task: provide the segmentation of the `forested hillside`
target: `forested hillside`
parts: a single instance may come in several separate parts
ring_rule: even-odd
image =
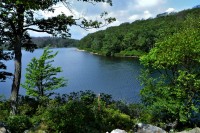
[[[32,37],[32,41],[36,44],[37,44],[38,48],[43,48],[47,46],[54,47],[67,47],[72,46],[70,47],[75,46],[76,46],[78,41],[79,40],[71,39],[66,39],[54,37]]]
[[[124,23],[119,26],[114,27],[110,27],[105,30],[96,32],[88,35],[79,41],[79,48],[82,49],[92,52],[97,53],[108,56],[138,56],[142,55],[147,52],[153,47],[156,42],[174,34],[175,33],[179,32],[182,28],[186,26],[184,22],[188,17],[195,18],[200,15],[200,9],[198,8],[194,8],[192,9],[184,10],[180,12],[171,14],[164,16],[157,17],[153,19],[152,18],[145,20],[138,20],[131,23]]]

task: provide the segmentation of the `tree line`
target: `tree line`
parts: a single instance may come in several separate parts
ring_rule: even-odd
[[[56,46],[56,48],[65,47],[75,47],[77,46],[78,40],[73,39],[69,38],[65,38],[64,40],[64,38],[54,37],[32,37],[32,41],[36,44],[37,44],[38,49],[39,48],[43,48],[48,46],[51,47],[55,48]]]
[[[81,49],[87,50],[91,52],[98,53],[102,55],[109,56],[139,56],[149,52],[151,48],[153,48],[155,44],[158,40],[162,40],[168,36],[170,36],[178,32],[183,28],[185,27],[184,22],[186,20],[187,16],[191,16],[193,18],[197,18],[195,17],[199,16],[200,10],[199,8],[193,8],[195,9],[191,9],[180,11],[180,12],[154,18],[150,18],[146,20],[137,20],[131,23],[124,23],[119,26],[111,27],[110,27],[105,30],[99,31],[88,35],[83,38],[79,41],[78,47]]]

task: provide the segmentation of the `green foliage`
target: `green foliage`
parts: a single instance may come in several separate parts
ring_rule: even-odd
[[[24,116],[20,116],[16,115],[17,116],[12,116],[8,117],[8,119],[6,123],[7,124],[10,131],[14,133],[21,133],[30,128],[31,126],[32,128],[32,124],[29,118],[28,117],[23,115]]]
[[[7,61],[12,59],[12,57],[11,52],[3,52],[3,50],[0,45],[0,82],[4,82],[8,76],[9,77],[12,76],[12,73],[5,71],[7,68],[7,66],[1,61]]]
[[[19,114],[21,115],[25,115],[31,117],[37,112],[37,110],[38,106],[42,103],[39,103],[42,101],[39,101],[34,98],[27,96],[19,96],[18,100],[18,104]]]
[[[39,98],[40,97],[46,96],[50,96],[50,91],[57,89],[66,85],[65,81],[63,77],[60,78],[56,77],[57,73],[62,72],[61,68],[59,67],[53,67],[51,63],[54,61],[52,59],[57,55],[57,51],[55,54],[52,54],[53,51],[48,49],[49,48],[45,48],[43,53],[41,57],[39,59],[33,58],[29,64],[26,70],[27,71],[26,76],[25,74],[26,79],[24,84],[22,84],[22,87],[26,89],[28,95]]]
[[[46,126],[46,130],[49,132],[63,132],[76,133],[83,132],[88,133],[90,132],[99,133],[113,130],[115,128],[121,128],[129,130],[131,129],[134,123],[130,116],[126,114],[115,108],[112,108],[112,104],[114,104],[114,101],[112,101],[110,96],[105,94],[100,94],[100,100],[93,92],[89,91],[82,92],[74,92],[68,95],[65,94],[61,96],[58,95],[55,99],[48,99],[46,106],[39,106],[34,116],[33,114],[32,121],[34,123],[40,123]]]
[[[50,107],[48,106],[44,111],[40,117],[47,126],[49,131],[54,132],[64,132],[66,131],[70,133],[83,132],[88,132],[94,130],[95,130],[93,126],[94,122],[95,121],[94,116],[90,109],[84,103],[76,101],[69,101],[66,105],[58,106],[54,103],[55,104],[50,103]]]
[[[133,129],[135,123],[146,120],[146,116],[149,114],[144,109],[143,105],[139,104],[127,104],[123,102],[119,101],[114,101],[111,96],[103,93],[97,96],[94,92],[90,91],[81,91],[79,92],[73,92],[69,94],[57,95],[52,99],[45,99],[38,101],[37,99],[27,96],[19,96],[19,115],[8,117],[9,113],[4,117],[0,113],[0,118],[3,118],[2,121],[7,124],[10,130],[16,132],[23,132],[28,129],[31,132],[43,132],[41,131],[50,132],[58,132],[78,133],[82,132],[87,133],[100,133],[110,131],[114,129],[119,128],[129,131]],[[2,110],[9,112],[8,108],[10,103],[9,101],[2,101],[0,105],[1,109],[0,112],[4,112]]]
[[[190,15],[183,23],[185,27],[178,32],[168,37],[161,41],[158,41],[153,49],[146,55],[141,58],[142,64],[146,66],[147,70],[143,72],[141,79],[143,82],[144,87],[141,91],[142,100],[145,105],[150,109],[154,117],[155,121],[172,122],[177,119],[179,122],[179,124],[186,124],[190,125],[197,124],[199,120],[194,120],[200,113],[199,107],[200,90],[199,92],[200,84],[199,85],[200,77],[200,71],[199,67],[200,63],[200,25],[199,27],[200,17],[194,18],[193,19]],[[155,75],[155,70],[157,72]]]
[[[154,47],[155,43],[159,40],[163,40],[168,37],[180,31],[185,27],[184,20],[187,20],[186,19],[188,15],[195,19],[199,16],[200,9],[188,9],[190,10],[185,10],[178,13],[168,15],[168,16],[153,18],[155,19],[139,20],[135,21],[132,23],[125,23],[115,27],[110,27],[105,30],[96,32],[88,35],[80,40],[78,45],[80,49],[84,49],[92,52],[97,53],[108,56],[139,56],[139,57],[150,51],[150,49]],[[193,20],[189,20],[189,22],[191,21]]]
[[[108,108],[102,111],[105,111],[103,112],[101,118],[103,115],[103,118],[101,122],[102,122],[102,127],[103,125],[105,130],[103,131],[106,131],[106,129],[110,131],[112,131],[112,130],[117,128],[126,130],[130,130],[133,126],[134,124],[129,115],[121,113],[119,110],[116,110]]]
[[[134,50],[128,51],[130,50],[126,50],[124,51],[120,51],[120,53],[115,54],[115,56],[126,57],[139,57],[145,54],[143,51],[138,50]]]
[[[1,97],[0,95],[0,121],[3,121],[7,119],[5,118],[8,118],[10,111],[10,102],[5,100],[2,95]]]

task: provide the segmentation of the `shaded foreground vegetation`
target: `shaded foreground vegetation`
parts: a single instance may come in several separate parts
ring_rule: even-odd
[[[75,92],[68,94],[58,95],[60,94],[54,94],[55,98],[51,99],[46,97],[44,97],[38,101],[38,100],[32,97],[26,96],[19,96],[18,109],[18,114],[14,116],[9,115],[11,109],[10,106],[10,101],[4,100],[2,97],[0,100],[0,119],[7,127],[12,133],[21,133],[28,129],[30,133],[31,132],[35,132],[44,131],[52,133],[54,132],[83,133],[104,133],[111,130],[118,128],[123,129],[129,132],[134,132],[135,124],[139,122],[150,123],[158,126],[165,129],[169,123],[166,123],[159,121],[157,116],[152,115],[151,110],[148,110],[144,105],[140,104],[127,104],[121,101],[113,101],[111,95],[101,93],[98,97],[94,92],[88,91],[81,91],[79,92]],[[187,127],[194,127],[194,125],[189,124],[186,126],[180,125],[176,127],[176,130],[182,130]]]
[[[10,108],[10,101],[8,101],[1,99],[0,104],[0,118],[8,127],[11,132],[20,133],[30,128],[32,131],[39,130],[44,130],[48,132],[57,132],[80,133],[82,132],[87,133],[91,132],[94,133],[100,133],[113,130],[113,129],[118,128],[124,129],[128,131],[133,129],[135,123],[142,119],[146,119],[147,115],[148,115],[143,108],[143,106],[138,104],[132,104],[128,105],[122,102],[118,101],[113,101],[110,95],[105,94],[101,94],[97,97],[98,96],[94,93],[90,91],[81,92],[74,92],[70,94],[65,94],[61,95],[57,94],[54,99],[50,99],[46,97],[44,97],[38,101],[38,100],[32,97],[26,96],[20,96],[18,105],[18,115],[14,116],[9,116]]]

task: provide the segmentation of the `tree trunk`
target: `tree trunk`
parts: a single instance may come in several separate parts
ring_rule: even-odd
[[[22,41],[23,35],[24,29],[23,31],[24,20],[24,16],[25,8],[23,4],[19,4],[16,8],[17,16],[17,25],[13,28],[16,32],[14,39],[15,41],[13,42],[14,48],[14,52],[15,56],[14,60],[15,68],[13,82],[11,92],[11,115],[16,115],[17,111],[17,107],[18,97],[20,85],[21,75],[22,63],[21,61],[22,55],[21,51],[22,47]]]
[[[14,52],[15,54],[14,62],[15,66],[14,76],[13,81],[11,93],[11,115],[16,115],[17,111],[17,105],[19,90],[20,86],[21,74],[21,65],[22,67],[21,59],[22,55],[21,50],[21,46],[19,43],[15,48]]]

